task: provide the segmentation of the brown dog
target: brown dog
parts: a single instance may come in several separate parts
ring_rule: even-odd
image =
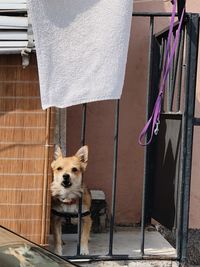
[[[82,175],[86,168],[88,159],[88,146],[82,146],[73,157],[63,157],[62,153],[60,148],[58,147],[55,152],[56,158],[52,163],[51,166],[53,170],[54,177],[53,181],[51,185],[52,201],[52,209],[60,213],[66,212],[78,214],[79,203],[79,199],[82,193],[83,200],[82,201],[82,213],[90,211],[91,203],[91,197],[90,193],[87,189],[82,183]],[[55,253],[62,255],[62,247],[61,228],[62,218],[54,213],[52,216],[52,230],[54,238]],[[88,246],[88,241],[90,233],[92,221],[89,213],[87,216],[82,217],[83,224],[81,238],[81,254],[85,254],[85,255],[89,253]]]

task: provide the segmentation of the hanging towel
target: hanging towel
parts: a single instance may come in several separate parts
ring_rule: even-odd
[[[33,30],[36,48],[39,74],[41,99],[43,109],[53,106],[61,108],[88,102],[111,99],[119,99],[121,95],[124,81],[126,63],[131,24],[133,0],[32,0],[28,0],[28,8],[32,23]]]

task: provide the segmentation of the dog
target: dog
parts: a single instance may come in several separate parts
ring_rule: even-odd
[[[76,154],[70,157],[63,157],[60,147],[57,147],[55,153],[55,160],[51,164],[53,172],[53,181],[51,184],[52,206],[52,210],[62,214],[63,212],[78,214],[79,206],[79,200],[82,194],[82,214],[87,214],[82,217],[81,215],[81,222],[83,223],[81,237],[81,255],[89,255],[88,243],[92,222],[90,214],[91,202],[91,196],[90,192],[87,188],[82,182],[82,176],[86,169],[88,160],[88,146],[82,146],[77,152]],[[53,212],[51,219],[52,231],[54,239],[54,250],[57,255],[62,255],[62,246],[61,229],[63,218],[59,216]]]

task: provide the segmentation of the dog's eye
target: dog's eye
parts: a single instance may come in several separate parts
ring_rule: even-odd
[[[72,172],[77,172],[79,170],[75,167],[73,167],[72,170]]]
[[[60,171],[64,168],[61,167],[58,167],[57,170]]]

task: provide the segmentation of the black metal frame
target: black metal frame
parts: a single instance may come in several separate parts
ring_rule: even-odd
[[[187,14],[185,18],[185,25],[182,30],[182,37],[180,40],[176,56],[174,59],[173,72],[174,77],[171,78],[168,90],[168,97],[169,99],[167,107],[168,111],[163,110],[163,114],[167,114],[172,116],[175,114],[179,115],[182,114],[182,130],[181,153],[180,179],[178,188],[179,192],[177,211],[176,247],[177,255],[177,259],[181,262],[186,261],[187,255],[187,237],[188,231],[189,209],[190,188],[191,170],[192,155],[193,133],[194,125],[199,125],[199,118],[194,118],[196,83],[199,35],[199,14]],[[143,195],[143,213],[147,216],[143,216],[142,231],[142,242],[141,251],[144,252],[144,226],[148,221],[149,217],[151,217],[151,207],[147,208],[147,198],[151,199],[150,194],[144,192],[150,187],[147,181],[152,183],[152,162],[155,158],[155,144],[156,140],[154,140],[152,145],[147,148],[145,155],[145,171]],[[148,104],[147,116],[148,118],[152,110],[154,101],[157,94],[159,81],[155,75],[152,75],[152,69],[154,69],[154,64],[158,64],[158,60],[155,55],[153,46],[150,52],[151,63],[149,67],[149,74],[152,84],[148,84],[150,94]],[[182,83],[183,70],[179,71],[178,78],[179,82],[176,109],[175,113],[172,108],[173,104],[175,85],[177,72],[178,60],[181,60],[180,67],[184,68],[185,76],[185,92],[183,92]],[[167,30],[157,36],[157,41],[160,41],[167,36]],[[185,101],[183,111],[180,110],[181,98],[181,93],[184,94]],[[185,49],[186,63],[184,66],[183,61],[184,43],[185,41]],[[152,42],[153,37],[151,32],[150,36],[150,44]],[[185,32],[187,33],[186,40],[184,40]],[[152,26],[150,26],[150,33],[152,30]],[[154,57],[152,60],[152,53]]]
[[[180,19],[182,12],[182,11],[185,7],[185,0],[178,0],[178,15],[179,19]]]
[[[182,193],[183,193],[181,205],[182,219],[180,224],[181,232],[179,237],[180,239],[180,251],[178,255],[181,261],[185,261],[187,257],[187,241],[188,231],[189,211],[190,189],[191,172],[192,156],[193,139],[194,121],[195,101],[196,89],[197,65],[198,55],[199,31],[199,14],[189,14],[189,20],[187,24],[187,41],[188,45],[187,50],[187,69],[185,101],[184,127],[184,138],[183,151],[182,166],[183,170]]]
[[[179,189],[178,203],[176,239],[176,247],[177,253],[176,257],[145,255],[144,247],[145,241],[145,227],[150,222],[151,216],[151,206],[147,206],[147,199],[151,199],[152,189],[150,185],[153,167],[152,161],[155,156],[155,148],[156,138],[150,146],[145,148],[144,171],[142,207],[141,230],[141,238],[140,257],[133,257],[129,255],[115,255],[113,252],[113,236],[115,221],[116,187],[117,175],[118,142],[119,118],[120,101],[116,100],[115,120],[114,141],[113,178],[112,179],[112,197],[110,221],[110,226],[108,250],[107,255],[94,255],[84,256],[80,255],[81,225],[81,216],[79,216],[78,233],[78,238],[77,255],[73,257],[65,257],[69,259],[109,260],[175,260],[182,262],[186,260],[189,206],[191,167],[192,155],[193,133],[194,125],[200,125],[200,118],[194,118],[195,97],[196,85],[197,62],[199,34],[199,14],[186,14],[181,36],[174,61],[169,83],[169,100],[166,113],[177,113],[182,114],[182,128],[181,151],[181,175],[178,189]],[[159,78],[161,73],[161,69],[164,45],[167,35],[168,29],[157,35],[154,34],[154,18],[165,17],[170,17],[171,13],[133,13],[133,17],[149,17],[150,21],[149,36],[149,63],[147,87],[147,103],[146,118],[149,118],[158,90]],[[83,108],[81,141],[81,145],[85,144],[86,121],[87,115],[87,104],[83,104]],[[182,83],[183,75],[183,67],[185,72],[185,102],[183,111],[180,112],[181,96],[183,87]],[[179,80],[178,89],[178,93],[176,99],[176,111],[173,112],[174,90],[177,78]],[[186,50],[186,66],[183,65],[183,54]],[[159,68],[157,72],[154,71],[159,62]],[[79,214],[81,213],[81,201],[80,199]],[[177,71],[178,65],[180,66],[181,70]],[[157,53],[159,45],[161,49]],[[177,24],[173,30],[176,30]],[[184,42],[186,46],[184,49]]]

